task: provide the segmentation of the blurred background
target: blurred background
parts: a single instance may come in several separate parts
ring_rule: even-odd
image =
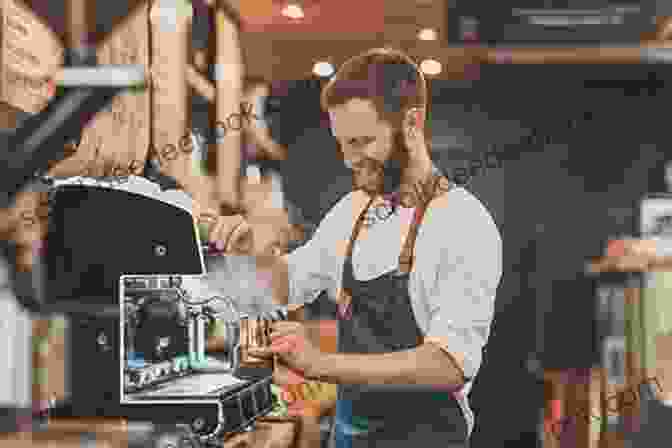
[[[307,240],[327,211],[352,188],[350,174],[341,161],[324,112],[318,107],[321,88],[341,62],[365,49],[386,45],[403,49],[421,63],[429,82],[431,100],[428,124],[433,161],[453,179],[463,184],[488,207],[503,236],[505,272],[497,296],[495,319],[483,363],[470,397],[477,419],[472,447],[534,446],[540,443],[540,412],[549,402],[544,371],[593,368],[601,362],[600,339],[596,337],[595,284],[584,273],[587,258],[601,255],[609,239],[638,233],[638,202],[647,193],[668,191],[665,166],[670,160],[667,107],[672,99],[672,69],[668,52],[648,59],[634,44],[655,39],[667,5],[657,1],[625,5],[640,11],[634,28],[620,34],[614,31],[600,52],[600,32],[586,32],[585,43],[558,33],[541,47],[523,31],[506,35],[501,17],[509,17],[513,8],[570,9],[570,3],[496,2],[504,12],[493,13],[482,21],[481,38],[452,31],[472,22],[454,19],[488,15],[472,9],[464,13],[464,2],[420,0],[403,2],[378,0],[333,2],[310,0],[296,2],[300,14],[281,1],[231,1],[245,22],[240,38],[247,75],[271,83],[263,114],[270,138],[287,151],[283,161],[246,161],[279,172],[294,220],[305,231],[301,241]],[[213,81],[209,50],[213,34],[205,3],[194,1],[191,60],[199,74]],[[191,98],[191,127],[207,140],[214,110],[206,98],[193,90]],[[32,112],[4,102],[0,120],[5,136]],[[52,1],[33,5],[35,12],[57,30],[64,28],[58,17],[63,2]],[[99,20],[124,14],[126,2],[97,2]],[[325,294],[309,310],[316,318],[333,313]],[[614,3],[594,1],[576,8],[615,8]],[[484,49],[484,45],[507,45],[514,50]],[[585,48],[574,52],[557,50],[560,46]],[[657,46],[670,50],[662,39]]]

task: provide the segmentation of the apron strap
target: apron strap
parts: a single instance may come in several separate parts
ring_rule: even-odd
[[[368,210],[373,202],[375,198],[370,198],[365,206],[360,213],[355,222],[346,251],[346,260],[353,255],[352,254],[354,243],[360,231],[363,224],[365,214]],[[337,300],[338,308],[338,314],[340,318],[349,319],[352,311],[351,304],[352,298],[351,293],[341,286],[339,289]]]
[[[434,175],[431,189],[426,196],[428,199],[422,202],[416,207],[413,220],[399,257],[399,267],[398,272],[402,274],[408,274],[412,269],[413,264],[415,260],[415,256],[414,251],[418,230],[428,207],[432,200],[453,188],[454,184],[448,181],[446,177],[439,175]],[[441,188],[441,184],[444,184],[444,188]]]
[[[364,216],[370,207],[374,200],[372,197],[367,203],[358,217],[355,223],[348,245],[346,255],[346,259],[352,256],[352,254],[354,243],[362,227],[364,220]]]
[[[414,214],[414,218],[399,257],[399,265],[398,272],[405,275],[411,271],[414,261],[414,255],[415,243],[419,227],[430,202],[437,197],[453,188],[454,184],[445,177],[439,173],[434,172],[429,183],[430,187],[425,191],[421,192],[419,204],[416,208]],[[346,259],[352,256],[354,243],[362,227],[364,221],[363,217],[370,207],[375,198],[371,198],[361,212],[356,221],[346,251]],[[341,288],[337,302],[343,309],[343,313],[347,313],[350,308],[350,304],[351,298],[349,292],[345,288]]]

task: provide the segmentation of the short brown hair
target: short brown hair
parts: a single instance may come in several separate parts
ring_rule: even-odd
[[[340,106],[355,98],[364,99],[372,101],[380,117],[395,127],[400,127],[406,111],[414,107],[426,109],[427,103],[427,87],[425,79],[417,64],[407,55],[399,50],[388,48],[374,48],[347,60],[324,88],[321,94],[321,107],[325,111],[334,106]]]

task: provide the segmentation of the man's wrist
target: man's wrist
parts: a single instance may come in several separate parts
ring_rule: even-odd
[[[333,354],[320,351],[320,355],[318,356],[316,360],[305,373],[306,378],[311,380],[316,381],[330,382],[331,376],[331,370],[329,366],[333,364]]]

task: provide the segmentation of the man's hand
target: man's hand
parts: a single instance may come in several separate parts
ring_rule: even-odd
[[[208,211],[205,207],[195,207],[199,222],[209,226],[209,242],[213,243],[219,250],[229,254],[238,255],[280,255],[289,244],[291,228],[287,211],[272,202],[272,189],[270,179],[266,178],[259,184],[247,182],[243,183],[243,202],[245,215],[219,216],[212,210]]]
[[[220,251],[232,255],[273,256],[278,256],[285,252],[290,236],[290,230],[286,217],[279,213],[279,216],[254,216],[246,218],[241,215],[227,216],[214,216],[200,220],[212,229],[208,233],[208,241]]]
[[[200,222],[206,224],[210,229],[208,233],[208,239],[210,243],[215,245],[218,250],[227,254],[240,255],[246,254],[251,252],[251,232],[249,226],[241,215],[227,216],[217,216],[213,213],[208,214],[202,213],[200,217]]]
[[[272,182],[270,178],[265,178],[259,183],[244,182],[243,187],[243,203],[246,223],[250,230],[249,254],[258,256],[269,255],[280,255],[288,245],[291,227],[288,214],[283,205],[274,203]]]
[[[264,349],[250,349],[250,355],[257,357],[268,357],[275,353],[281,362],[294,371],[296,375],[303,376],[308,379],[312,379],[315,368],[323,360],[323,353],[310,340],[307,329],[302,323],[281,321],[273,324],[271,336],[271,347]]]

